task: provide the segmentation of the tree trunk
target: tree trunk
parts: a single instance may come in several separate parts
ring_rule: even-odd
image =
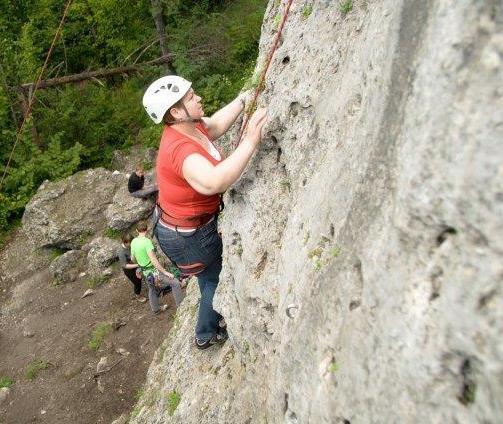
[[[29,100],[32,94],[32,89],[31,86],[28,90],[22,89],[20,90],[21,98],[21,103],[23,111],[23,116],[26,120],[29,113]],[[32,120],[32,125],[30,126],[30,130],[32,138],[34,144],[40,148],[42,148],[42,144],[35,124],[35,119],[32,112],[31,114]],[[35,102],[34,98],[32,101]]]
[[[171,55],[166,42],[165,27],[162,15],[162,7],[161,0],[151,0],[152,10],[152,14],[156,27],[156,29],[159,40],[161,51],[163,56],[167,56]],[[175,70],[171,61],[165,62],[165,67],[169,75],[170,74],[174,74]]]
[[[172,59],[172,55],[167,55],[150,61],[132,65],[109,69],[104,69],[76,74],[40,81],[37,89],[41,89],[68,84],[69,83],[74,83],[95,78],[105,78],[119,74],[125,74],[140,71],[145,66],[157,65],[168,62]],[[34,82],[21,84],[20,88],[23,90],[31,90],[35,86]]]

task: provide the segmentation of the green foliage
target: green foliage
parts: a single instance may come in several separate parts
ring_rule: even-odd
[[[93,276],[89,278],[85,281],[85,285],[89,288],[93,289],[98,287],[107,282],[110,278],[109,276],[105,276],[101,275],[103,276]]]
[[[119,230],[111,228],[106,228],[103,233],[104,236],[113,239],[120,240],[122,236],[122,232]]]
[[[74,85],[66,85],[37,91],[32,113],[17,144],[5,179],[0,190],[0,233],[9,231],[21,216],[27,203],[44,180],[57,180],[89,167],[110,166],[113,151],[137,144],[157,148],[162,127],[153,125],[143,110],[141,99],[146,86],[154,79],[166,73],[165,66],[144,67],[140,74],[119,75],[98,81],[90,80]],[[232,2],[220,0],[163,0],[163,17],[165,22],[168,48],[175,56],[173,64],[177,73],[193,81],[193,87],[202,97],[208,116],[234,98],[253,71],[258,49],[258,39],[267,0],[237,0]],[[43,79],[65,76],[86,71],[132,64],[156,58],[161,55],[149,2],[134,0],[126,5],[120,0],[73,0],[61,35],[55,47]],[[65,4],[64,0],[0,1],[0,127],[0,175],[5,170],[22,116],[22,109],[17,85],[36,80],[55,34]]]
[[[7,377],[0,377],[0,388],[8,388],[12,386],[13,382],[13,381],[11,378]]]
[[[302,11],[302,19],[306,19],[311,15],[313,8],[312,4],[308,4],[310,5],[305,5]]]
[[[181,400],[181,394],[179,393],[176,390],[171,392],[167,395],[168,407],[168,412],[170,416],[173,415]]]
[[[97,351],[101,345],[101,344],[105,337],[112,329],[111,325],[107,323],[99,323],[95,328],[92,333],[89,342],[88,340],[88,345],[91,350]]]
[[[134,397],[138,401],[144,396],[145,392],[146,391],[142,388],[136,390]]]
[[[348,13],[353,9],[353,1],[351,0],[345,0],[339,3],[339,9],[340,13],[344,16]]]
[[[330,364],[328,368],[328,371],[331,373],[335,373],[338,369],[339,368],[337,363],[334,359]]]
[[[336,246],[330,250],[330,255],[334,258],[338,257],[342,252],[342,249],[340,247]]]
[[[37,376],[41,370],[43,370],[47,369],[50,365],[49,363],[43,360],[33,360],[28,366],[26,372],[26,377],[30,380],[34,380]]]
[[[54,247],[49,249],[49,255],[51,260],[53,260],[67,252],[63,249],[55,247]]]

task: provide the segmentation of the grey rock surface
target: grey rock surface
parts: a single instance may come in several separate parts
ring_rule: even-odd
[[[503,3],[496,1],[455,0],[355,1],[347,14],[342,14],[338,2],[313,2],[311,10],[300,2],[294,2],[278,49],[272,63],[260,103],[268,106],[269,122],[262,145],[239,182],[227,192],[225,215],[221,223],[224,242],[224,267],[214,304],[226,319],[231,338],[224,347],[200,352],[191,345],[198,292],[191,292],[178,312],[177,322],[151,366],[139,414],[131,423],[497,423],[503,420],[503,94]],[[258,64],[265,62],[285,2],[270,1],[265,17]],[[175,391],[182,397],[172,416],[165,396],[155,395]]]
[[[120,246],[120,242],[106,237],[97,237],[84,247],[88,251],[87,255],[88,269],[91,274],[103,274],[109,266],[117,259],[117,253]]]
[[[107,205],[111,203],[114,195],[118,187],[123,184],[123,180],[115,176],[111,172],[101,168],[78,172],[70,177],[54,183],[48,182],[43,184],[25,208],[25,212],[22,219],[24,231],[37,247],[56,247],[66,249],[78,249],[85,244],[90,236],[104,230],[107,225],[103,215]]]
[[[8,398],[8,396],[10,392],[10,388],[4,387],[2,388],[0,388],[0,404],[4,403]]]
[[[60,283],[68,283],[76,280],[85,262],[85,253],[81,250],[70,250],[55,258],[51,263],[49,267],[49,271],[53,281]]]
[[[122,231],[126,230],[140,220],[148,218],[151,214],[155,205],[155,195],[145,199],[140,199],[132,197],[128,192],[127,185],[128,175],[123,173],[119,177],[123,182],[115,194],[111,204],[107,206],[105,213],[108,227],[113,229]],[[149,185],[155,182],[155,178],[152,172],[147,172],[145,176],[145,186]]]

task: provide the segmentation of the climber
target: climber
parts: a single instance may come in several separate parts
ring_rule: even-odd
[[[141,284],[142,280],[136,275],[136,271],[138,268],[138,264],[131,261],[131,255],[130,246],[132,237],[126,233],[122,237],[122,243],[121,247],[118,251],[118,256],[122,269],[124,273],[134,286],[135,299],[142,303],[146,301],[146,298],[140,295],[141,291]]]
[[[148,186],[144,188],[144,168],[142,164],[138,163],[134,172],[130,176],[128,182],[128,190],[131,196],[138,198],[146,198],[149,196],[158,192],[158,188],[157,184],[153,184]]]
[[[217,219],[222,193],[239,178],[260,142],[262,129],[266,121],[266,109],[260,109],[253,114],[247,132],[242,141],[232,154],[225,159],[212,142],[227,131],[244,109],[246,92],[242,94],[210,117],[205,117],[200,98],[193,90],[190,82],[178,76],[170,75],[154,81],[147,89],[143,98],[143,104],[150,118],[157,124],[164,123],[156,166],[159,189],[158,210],[159,217],[154,229],[162,251],[186,274],[197,275],[201,298],[195,332],[195,343],[197,348],[204,349],[212,345],[225,342],[228,333],[221,324],[222,316],[213,309],[213,299],[222,266],[222,240],[217,231]]]
[[[165,305],[161,308],[159,305],[159,298],[165,289],[171,288],[177,308],[183,299],[184,295],[181,289],[180,282],[174,278],[174,275],[165,270],[158,260],[154,252],[154,247],[152,242],[147,236],[147,221],[140,221],[137,225],[138,236],[131,241],[131,260],[138,263],[142,275],[148,283],[148,293],[151,310],[156,314],[168,307]]]

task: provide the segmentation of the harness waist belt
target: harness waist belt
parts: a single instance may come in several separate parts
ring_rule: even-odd
[[[161,210],[160,211],[160,219],[163,224],[169,227],[174,227],[173,229],[179,228],[180,229],[194,229],[202,226],[206,224],[211,221],[214,217],[216,212],[211,214],[209,213],[202,215],[192,217],[184,218],[180,218],[180,219],[173,217]]]

